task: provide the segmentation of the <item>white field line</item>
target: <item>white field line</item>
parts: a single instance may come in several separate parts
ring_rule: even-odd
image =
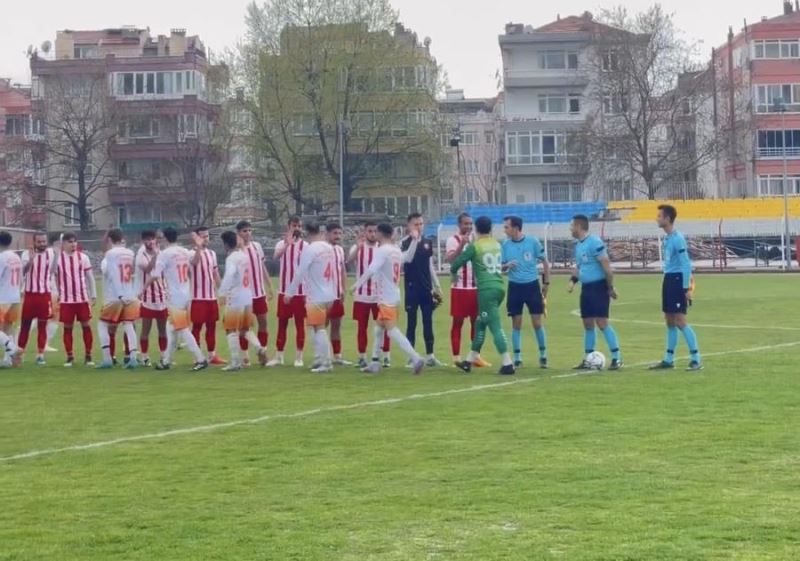
[[[0,463],[4,463],[70,452],[91,450],[129,443],[167,438],[184,435],[210,432],[239,426],[259,424],[277,420],[303,418],[322,414],[354,410],[396,404],[425,399],[431,399],[448,396],[475,392],[531,383],[548,379],[567,379],[590,375],[584,372],[572,372],[563,374],[540,377],[516,379],[492,384],[485,384],[421,394],[413,394],[405,396],[316,408],[290,413],[279,413],[253,418],[184,428],[124,437],[84,444],[28,451],[0,458]],[[781,348],[800,346],[800,341],[754,347],[711,353],[704,353],[703,357],[761,352]],[[653,363],[651,361],[638,363],[631,366],[644,366]]]
[[[795,332],[800,331],[800,327],[792,327],[764,325],[759,326],[751,325],[732,325],[706,324],[690,322],[691,327],[698,327],[714,329],[736,330],[737,329],[749,330],[780,331]],[[664,326],[664,321],[637,320],[633,319],[610,318],[611,323],[627,323],[643,325]],[[576,317],[580,317],[580,310],[573,310],[569,313]]]

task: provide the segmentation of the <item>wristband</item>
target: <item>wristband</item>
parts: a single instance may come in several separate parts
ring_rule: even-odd
[[[574,276],[571,276],[570,280],[573,284],[577,284],[579,282],[579,278],[578,277],[573,275]]]
[[[541,283],[545,286],[549,286],[550,284],[550,282],[548,281],[544,281]]]

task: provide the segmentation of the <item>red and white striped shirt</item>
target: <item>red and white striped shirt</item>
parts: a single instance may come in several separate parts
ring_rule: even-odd
[[[206,301],[216,301],[216,289],[215,274],[218,270],[217,255],[212,249],[204,248],[198,261],[192,265],[192,296],[193,300]],[[195,251],[191,251],[191,258],[194,259],[195,255]]]
[[[458,272],[458,276],[451,286],[454,289],[476,289],[477,287],[471,261],[469,262]],[[462,241],[465,237],[457,234],[449,238],[446,243],[446,251],[449,255],[452,252],[459,252],[462,247],[461,245]],[[466,237],[467,241],[470,241],[468,237]]]
[[[55,252],[52,248],[48,248],[43,252],[30,254],[29,252],[25,252],[22,257],[23,265],[24,266],[30,263],[25,280],[24,291],[26,293],[47,294],[51,293],[51,280],[52,268],[55,258]]]
[[[264,297],[266,293],[265,288],[263,264],[265,258],[262,246],[257,242],[251,242],[244,250],[249,260],[253,278],[253,298],[256,299]]]
[[[61,304],[73,304],[86,303],[95,296],[93,286],[87,287],[86,272],[93,270],[88,255],[75,250],[71,255],[62,251],[58,257],[57,268],[57,284]]]
[[[308,244],[303,240],[296,240],[284,251],[280,259],[280,273],[279,271],[280,285],[279,294],[286,294],[287,289],[294,279],[300,260],[300,256]],[[276,252],[280,251],[286,245],[283,239],[276,244]],[[298,297],[304,295],[304,289],[303,284],[299,285],[297,292]]]
[[[379,246],[378,242],[372,245],[366,243],[352,247],[351,254],[356,251],[356,274],[357,278],[362,277],[373,261],[376,252]],[[378,294],[377,292],[378,284],[376,279],[370,278],[367,282],[360,286],[354,295],[354,301],[362,303],[378,303]]]
[[[162,310],[166,308],[165,297],[165,286],[162,278],[159,278],[145,290],[142,296],[142,304],[149,309],[154,310]],[[151,261],[156,259],[158,254],[158,249],[152,257],[148,254],[145,247],[141,246],[137,253],[136,260],[137,282],[137,287],[145,287],[150,280],[151,274],[144,271],[150,265]]]
[[[341,300],[343,298],[344,288],[342,273],[345,261],[344,250],[340,245],[333,245],[334,254],[336,294],[337,300]]]

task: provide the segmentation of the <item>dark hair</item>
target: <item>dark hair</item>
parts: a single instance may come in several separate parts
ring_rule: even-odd
[[[422,214],[418,212],[414,212],[414,213],[409,214],[407,218],[407,222],[409,222],[413,220],[418,218],[422,218]]]
[[[13,240],[12,234],[6,231],[0,231],[0,246],[5,247],[6,247],[10,246]]]
[[[245,220],[241,220],[236,224],[235,228],[237,232],[240,232],[245,229],[249,229],[252,228],[252,224],[249,221]]]
[[[577,215],[573,216],[572,221],[581,227],[582,230],[587,231],[589,230],[589,220],[587,216],[582,214]]]
[[[319,234],[320,230],[320,226],[317,222],[313,221],[305,222],[304,228],[306,232],[310,235],[315,235]]]
[[[378,232],[387,237],[390,238],[394,235],[394,230],[391,224],[387,223],[379,223],[377,227]]]
[[[674,206],[670,205],[661,205],[657,207],[662,213],[670,219],[670,223],[674,223],[677,217],[677,210]]]
[[[342,226],[337,222],[329,222],[326,226],[326,231],[328,232],[332,232],[333,230],[342,229]]]
[[[523,226],[523,221],[521,217],[513,215],[508,215],[510,216],[505,216],[503,220],[509,222],[511,227],[516,228],[521,230]]]
[[[167,227],[163,229],[163,234],[168,243],[173,243],[177,242],[178,237],[178,233],[176,229],[172,227]]]
[[[365,221],[364,225],[365,229],[367,227],[377,226],[378,225],[377,222],[371,220],[367,220],[368,221]]]
[[[48,236],[48,243],[52,245],[52,244],[61,240],[61,233],[56,232],[54,233],[50,233]]]
[[[288,225],[297,224],[301,223],[301,219],[299,216],[295,215],[290,215],[287,222]]]
[[[35,231],[33,235],[34,238],[42,236],[43,236],[47,238],[49,243],[49,238],[47,232],[43,231]]]
[[[62,241],[76,241],[77,239],[77,235],[73,232],[66,232],[61,236]]]
[[[220,236],[223,243],[226,248],[231,249],[237,247],[238,243],[238,236],[236,232],[230,231],[223,231]]]
[[[123,238],[123,233],[120,229],[116,228],[108,231],[107,236],[114,244],[122,242]]]
[[[482,216],[477,218],[475,222],[475,226],[477,233],[483,235],[491,233],[492,225],[491,219],[487,216]]]
[[[466,212],[462,212],[462,213],[458,215],[457,219],[457,223],[460,224],[464,218],[471,218],[471,216],[470,214]]]
[[[209,228],[206,226],[199,226],[193,231],[197,234],[201,234],[200,233],[205,231],[209,231]]]
[[[145,230],[141,232],[141,240],[147,240],[154,239],[157,237],[156,232],[155,230]]]

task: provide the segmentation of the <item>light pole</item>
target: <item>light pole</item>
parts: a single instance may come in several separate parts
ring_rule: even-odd
[[[791,270],[791,246],[789,214],[788,183],[788,149],[785,119],[786,109],[785,100],[777,97],[774,101],[776,110],[781,113],[782,133],[783,165],[783,179],[782,184],[783,188],[784,214],[784,238],[783,251],[785,270]]]
[[[340,169],[339,174],[339,225],[344,229],[344,151],[345,153],[344,141],[347,131],[349,125],[347,121],[342,118],[338,123],[339,161],[339,165]]]

